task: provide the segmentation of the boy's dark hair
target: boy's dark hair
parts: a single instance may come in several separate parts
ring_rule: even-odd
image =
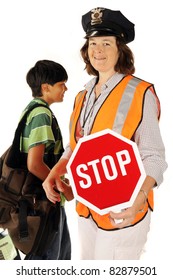
[[[67,81],[68,77],[68,75],[64,67],[60,64],[56,62],[48,60],[41,60],[36,62],[35,66],[31,68],[28,72],[26,76],[26,80],[32,91],[32,95],[33,97],[37,97],[42,96],[41,87],[42,84],[46,83],[52,85],[53,85],[58,82],[65,81]]]
[[[121,40],[117,37],[116,36],[116,41],[119,53],[119,58],[114,68],[116,72],[128,75],[130,74],[130,75],[134,74],[135,70],[134,63],[134,57],[132,52],[128,46]],[[89,60],[88,54],[88,50],[89,40],[88,38],[80,51],[81,53],[81,55],[86,65],[85,68],[88,74],[91,75],[98,77],[99,74],[97,70],[94,69]]]

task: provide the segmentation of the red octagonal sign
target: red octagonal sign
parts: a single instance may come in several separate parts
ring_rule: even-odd
[[[132,205],[137,195],[146,176],[136,143],[124,137],[109,129],[104,130],[81,138],[78,142],[67,165],[67,169],[75,198],[93,210],[102,215],[107,213],[110,211],[119,211]]]

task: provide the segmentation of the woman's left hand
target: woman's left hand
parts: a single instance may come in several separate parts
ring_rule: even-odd
[[[111,224],[117,228],[121,228],[132,225],[133,222],[138,212],[143,210],[147,201],[147,197],[150,190],[155,186],[156,182],[153,177],[148,176],[147,175],[139,192],[132,206],[126,209],[125,209],[118,213],[112,212],[110,212],[110,218]]]
[[[117,228],[123,228],[131,225],[134,220],[137,213],[136,212],[134,208],[135,207],[131,207],[126,209],[118,213],[112,212],[110,212],[110,218],[111,224]]]

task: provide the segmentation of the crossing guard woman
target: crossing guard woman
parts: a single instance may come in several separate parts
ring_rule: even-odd
[[[163,180],[163,174],[167,167],[165,160],[165,151],[159,128],[160,106],[159,100],[156,94],[153,84],[138,78],[133,75],[135,71],[133,54],[127,44],[133,41],[135,36],[134,24],[127,19],[121,12],[103,8],[95,8],[82,16],[82,25],[86,35],[86,41],[81,50],[81,54],[86,66],[86,70],[88,74],[94,76],[86,85],[84,90],[80,92],[76,97],[73,111],[70,122],[70,142],[58,164],[53,168],[44,183],[43,186],[49,199],[55,203],[57,199],[57,194],[52,188],[56,184],[57,189],[63,191],[60,181],[60,176],[66,172],[66,165],[74,149],[79,138],[105,129],[109,128],[130,139],[136,142],[140,153],[147,176],[134,203],[131,207],[120,213],[111,213],[101,216],[81,203],[77,203],[76,208],[79,218],[79,237],[81,252],[81,259],[94,259],[92,260],[111,259],[121,260],[130,259],[139,259],[142,253],[146,241],[150,226],[151,211],[153,210],[153,188],[160,185]],[[122,220],[118,224],[116,220]]]

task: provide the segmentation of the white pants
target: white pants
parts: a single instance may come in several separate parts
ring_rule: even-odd
[[[107,231],[99,229],[94,222],[91,217],[87,219],[85,218],[79,217],[78,220],[79,240],[80,244],[80,259],[83,260],[139,260],[141,255],[143,251],[144,246],[147,240],[147,235],[149,231],[150,227],[150,220],[151,212],[149,211],[145,218],[140,222],[136,225],[131,227],[118,230],[111,231]]]

